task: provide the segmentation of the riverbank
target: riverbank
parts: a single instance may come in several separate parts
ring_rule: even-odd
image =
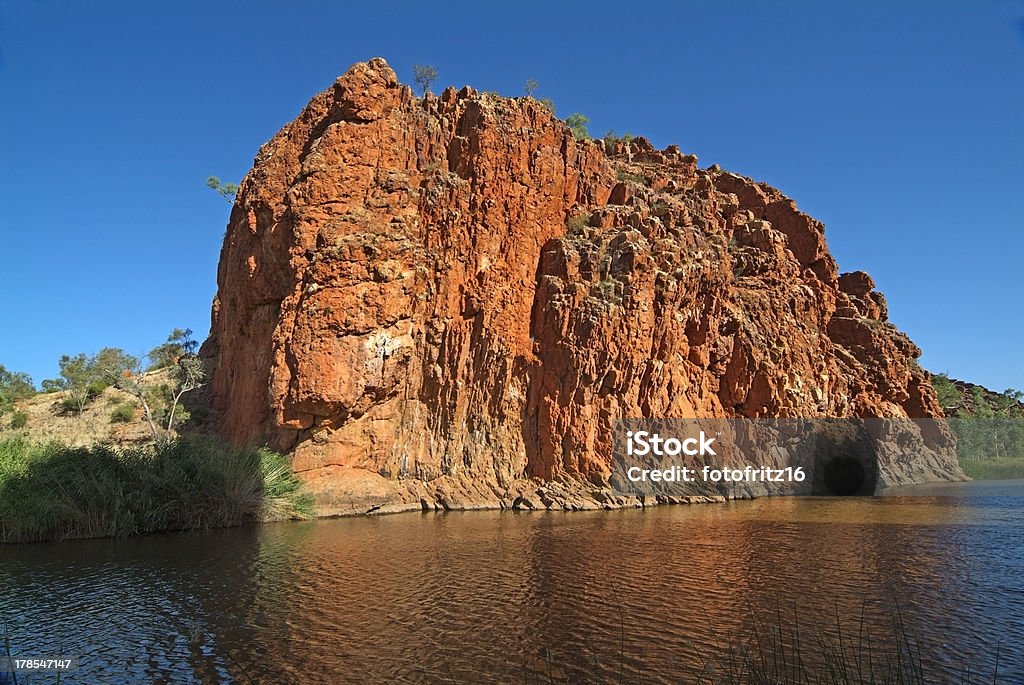
[[[723,493],[704,486],[704,491],[641,495],[576,480],[544,482],[538,479],[518,479],[500,490],[464,477],[446,476],[427,482],[414,479],[392,480],[360,468],[332,467],[329,473],[294,473],[289,457],[261,448],[233,448],[209,436],[181,436],[160,445],[96,445],[76,448],[56,442],[40,443],[21,437],[0,440],[0,543],[49,541],[81,538],[120,537],[166,531],[230,527],[246,523],[315,518],[335,518],[415,512],[483,511],[492,510],[573,512],[648,508],[665,505],[721,504],[731,500],[749,500],[761,495],[743,487]]]
[[[977,461],[965,460],[961,461],[961,466],[965,473],[973,480],[1005,480],[1024,479],[1024,457],[1020,458],[1000,458]]]
[[[69,447],[56,442],[35,443],[19,437],[0,441],[0,542],[29,542],[78,538],[117,537],[173,530],[225,527],[247,523],[313,517],[312,499],[303,491],[285,456],[263,449],[230,447],[208,437],[180,437],[159,445]]]
[[[464,476],[447,475],[428,482],[410,478],[393,480],[364,469],[337,466],[296,473],[289,457],[258,448],[236,449],[208,436],[187,435],[157,446],[134,444],[73,447],[54,442],[34,442],[25,437],[0,438],[0,542],[29,542],[100,537],[121,537],[163,531],[228,527],[246,523],[293,519],[330,518],[410,512],[500,510],[529,511],[581,511],[648,508],[653,506],[711,504],[781,493],[756,492],[749,487],[733,488],[725,492],[703,483],[702,491],[640,495],[577,480],[547,481],[520,478],[499,489]]]

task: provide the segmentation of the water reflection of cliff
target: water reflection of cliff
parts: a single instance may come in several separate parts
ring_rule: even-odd
[[[652,673],[685,673],[699,662],[697,654],[716,655],[718,646],[745,632],[752,611],[760,613],[768,625],[778,624],[777,610],[783,625],[794,625],[794,611],[803,630],[835,635],[838,622],[848,634],[857,632],[863,614],[864,630],[881,639],[893,636],[897,602],[909,635],[922,636],[927,659],[942,660],[957,675],[964,652],[950,648],[969,626],[989,620],[994,634],[1004,638],[990,607],[979,615],[968,599],[979,577],[968,577],[960,531],[938,526],[958,520],[955,508],[943,506],[942,500],[908,506],[895,500],[797,500],[789,499],[713,509],[667,510],[620,518],[604,517],[604,525],[585,528],[586,536],[544,541],[532,556],[532,579],[541,594],[557,589],[569,604],[588,605],[582,616],[571,610],[544,613],[550,644],[576,646],[582,675],[589,659],[603,657],[617,670],[621,640],[627,671],[657,682]],[[906,524],[904,514],[921,506],[914,516],[927,520],[928,528]],[[567,564],[555,550],[576,550],[575,563]],[[624,621],[624,636],[620,636],[619,611]],[[610,570],[606,559],[619,560]]]
[[[0,596],[0,610],[18,615],[11,631],[29,635],[34,646],[64,644],[91,660],[90,682],[134,678],[146,681],[356,683],[529,681],[530,674],[577,682],[619,681],[678,682],[694,672],[700,657],[747,628],[751,611],[798,613],[800,627],[834,630],[836,619],[855,631],[863,608],[866,625],[883,636],[892,632],[892,600],[897,599],[909,631],[922,637],[927,659],[949,659],[954,674],[965,654],[977,668],[991,658],[990,644],[1002,640],[1004,673],[1021,675],[1024,661],[1009,645],[1024,643],[1019,584],[1023,567],[1020,518],[1008,517],[1007,503],[973,505],[950,497],[796,498],[640,511],[528,514],[494,512],[353,519],[130,540],[74,543],[76,561],[69,565],[66,545],[15,546],[0,564],[5,590]]]

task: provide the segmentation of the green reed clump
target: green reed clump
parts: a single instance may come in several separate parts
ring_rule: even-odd
[[[0,543],[92,537],[119,537],[149,532],[229,526],[247,522],[311,517],[313,501],[303,491],[286,457],[261,448],[235,448],[208,438],[184,437],[154,446],[118,447],[107,446],[71,447],[57,443],[37,444],[18,437],[0,441]]]

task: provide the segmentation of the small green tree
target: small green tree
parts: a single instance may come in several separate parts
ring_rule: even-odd
[[[607,152],[612,153],[616,143],[622,142],[627,144],[635,138],[631,133],[627,132],[620,136],[613,130],[609,130],[603,137],[603,139],[605,146]]]
[[[539,86],[539,84],[536,80],[532,79],[527,79],[524,86],[524,90],[527,97],[532,97]]]
[[[61,381],[58,379],[44,379],[41,383],[42,392],[47,393],[52,393],[62,391]]]
[[[438,78],[438,71],[433,65],[421,65],[417,64],[413,66],[413,80],[421,90],[421,95],[425,96],[434,80]]]
[[[169,335],[166,342],[152,349],[147,355],[150,363],[148,369],[153,370],[174,366],[182,356],[195,354],[198,343],[191,338],[192,330],[175,328]]]
[[[215,191],[229,203],[233,203],[239,188],[238,184],[232,183],[223,183],[217,176],[209,176],[206,182],[207,187]]]
[[[192,339],[192,329],[174,329],[168,338],[166,345],[170,345],[175,348],[176,354],[170,367],[171,384],[169,388],[171,399],[170,408],[168,412],[166,429],[169,433],[174,428],[177,409],[183,394],[203,386],[205,379],[205,367],[201,359],[197,356],[198,342]]]
[[[174,384],[171,389],[172,397],[172,402],[168,416],[167,431],[172,431],[175,424],[176,410],[183,395],[188,392],[203,386],[205,379],[205,369],[202,360],[194,354],[190,354],[181,357],[175,367],[172,376]]]
[[[79,417],[83,414],[85,408],[91,398],[90,393],[90,385],[95,379],[95,374],[91,368],[88,357],[82,352],[74,356],[64,355],[59,359],[60,378],[55,381],[58,387],[66,393],[64,404],[67,409],[76,411]],[[44,382],[44,386],[49,383]]]
[[[995,396],[994,401],[999,412],[1009,416],[1020,416],[1024,415],[1024,408],[1021,407],[1021,402],[1024,397],[1024,392],[1012,388],[1008,388],[1001,393]]]
[[[573,113],[564,121],[576,139],[583,140],[587,140],[591,138],[587,128],[588,118],[580,113]]]
[[[931,379],[932,385],[936,392],[940,405],[944,408],[952,408],[959,407],[964,400],[960,392],[945,373],[932,375]]]
[[[15,400],[31,397],[35,394],[35,388],[31,378],[26,372],[13,372],[0,365],[0,416],[13,408]]]
[[[551,98],[540,98],[539,102],[541,106],[548,110],[551,114],[555,114],[555,104]]]
[[[156,367],[170,369],[168,384],[157,387],[143,381],[144,374],[140,360],[129,355],[108,353],[104,356],[102,351],[96,358],[103,357],[103,364],[96,364],[103,378],[119,389],[132,395],[139,401],[155,442],[161,442],[168,438],[174,430],[178,406],[184,394],[203,385],[205,378],[205,369],[201,359],[197,356],[198,342],[192,339],[192,329],[173,329],[166,343],[154,349],[156,360],[163,361],[170,359],[172,363],[165,367]],[[154,407],[168,403],[166,425],[158,427]],[[152,351],[149,356],[153,359]]]
[[[161,434],[157,427],[149,399],[150,395],[146,386],[142,381],[143,373],[141,361],[137,358],[127,355],[117,358],[110,354],[107,359],[108,363],[98,370],[102,376],[113,386],[134,396],[139,401],[155,442],[161,442]]]
[[[135,367],[139,362],[138,358],[126,353],[121,349],[108,347],[100,350],[90,361],[90,366],[95,378],[110,385],[114,384],[109,379]]]
[[[111,385],[118,387],[119,378],[139,364],[138,359],[117,348],[107,347],[90,357],[82,353],[73,356],[64,354],[59,361],[60,378],[43,380],[42,385],[45,392],[64,391],[66,395],[62,403],[67,411],[74,411],[81,418],[87,405]]]
[[[973,408],[973,416],[983,418],[991,418],[996,416],[996,412],[985,393],[982,387],[978,386],[973,386],[970,391]]]

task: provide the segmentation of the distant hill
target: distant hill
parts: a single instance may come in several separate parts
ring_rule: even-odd
[[[957,437],[957,452],[960,465],[964,472],[972,478],[987,480],[1024,478],[1024,401],[1024,393],[1013,389],[997,392],[976,384],[951,378],[944,374],[932,375],[932,383],[950,425]]]
[[[937,374],[932,377],[932,381],[945,415],[952,418],[1024,417],[1024,393],[1013,389],[997,392],[976,384],[952,378],[945,374]]]

